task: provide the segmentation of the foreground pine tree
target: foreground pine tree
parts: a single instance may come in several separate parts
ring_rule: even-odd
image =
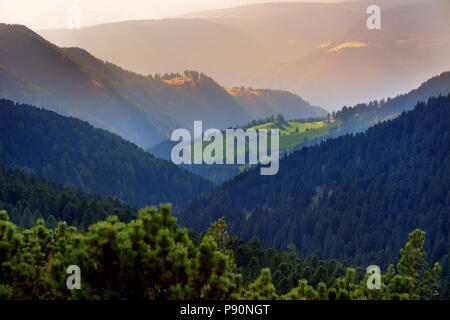
[[[315,288],[300,278],[297,287],[284,295],[277,295],[269,269],[262,269],[258,278],[248,285],[244,285],[241,275],[237,273],[232,251],[229,247],[234,237],[227,232],[224,218],[213,224],[197,246],[189,239],[186,229],[176,227],[176,219],[170,216],[170,205],[164,205],[158,210],[154,207],[141,210],[138,218],[127,224],[119,221],[117,217],[111,216],[105,221],[92,225],[85,234],[81,234],[73,227],[69,227],[64,223],[59,223],[55,229],[46,228],[43,220],[39,220],[34,228],[22,230],[11,223],[6,211],[0,211],[0,299],[7,299],[238,299],[320,299],[324,300],[373,299],[430,299],[438,288],[437,280],[442,269],[438,263],[428,269],[424,250],[425,233],[417,229],[409,235],[409,241],[401,252],[402,257],[397,265],[398,274],[392,265],[382,277],[381,289],[369,290],[366,285],[367,277],[358,284],[355,280],[355,269],[348,268],[345,276],[337,278],[333,287],[329,288],[321,281]],[[77,265],[81,271],[81,290],[69,290],[66,285],[67,275],[66,270],[69,265]]]

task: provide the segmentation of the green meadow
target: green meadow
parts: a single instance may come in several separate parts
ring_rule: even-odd
[[[259,125],[250,128],[255,130],[265,129],[269,132],[274,129],[278,129],[280,133],[279,148],[280,152],[285,152],[299,145],[316,138],[327,135],[332,127],[339,126],[339,122],[334,121],[334,122],[321,121],[315,122],[305,123],[293,121],[282,121],[278,122],[269,122]],[[223,153],[225,159],[226,151],[226,140],[224,135],[223,140]],[[193,143],[189,149],[191,150],[192,162],[194,158],[194,144]],[[198,150],[202,150],[212,142],[202,142],[202,148]],[[238,153],[236,145],[235,147],[235,160]],[[270,137],[268,134],[268,148],[270,148]],[[247,143],[245,146],[245,151],[247,154],[248,148]],[[202,157],[202,151],[200,151],[199,156]],[[243,169],[247,167],[245,164],[242,168]],[[195,144],[201,144],[199,142]]]

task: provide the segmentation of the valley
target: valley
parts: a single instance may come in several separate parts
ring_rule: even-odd
[[[450,5],[448,0],[324,0],[259,2],[250,0],[232,2],[208,1],[206,5],[182,0],[111,2],[100,8],[97,0],[83,0],[67,9],[64,3],[44,0],[36,4],[19,0],[0,6],[0,300],[51,300],[188,300],[177,306],[157,302],[149,308],[165,306],[166,318],[193,315],[220,317],[218,303],[227,300],[227,312],[256,313],[260,305],[272,306],[273,300],[292,300],[283,305],[301,310],[306,300],[449,300],[450,296]],[[369,13],[380,9],[380,23],[375,29],[366,24]],[[257,304],[247,300],[268,300]]]

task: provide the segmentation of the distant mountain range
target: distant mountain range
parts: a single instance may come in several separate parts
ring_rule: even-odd
[[[450,2],[443,0],[436,0],[426,2],[414,3],[403,6],[387,9],[382,4],[381,21],[382,25],[380,30],[369,30],[366,26],[365,17],[310,52],[292,61],[284,63],[270,70],[264,75],[259,75],[257,79],[265,79],[255,83],[260,86],[277,87],[299,93],[305,98],[317,104],[337,109],[345,105],[352,105],[359,102],[391,96],[399,92],[406,92],[415,87],[423,80],[450,68]]]
[[[364,131],[379,122],[389,120],[398,116],[405,111],[411,110],[420,102],[425,102],[431,97],[442,95],[447,95],[450,91],[450,72],[448,71],[437,76],[430,78],[415,89],[406,94],[397,95],[396,97],[384,99],[380,101],[373,101],[369,103],[361,103],[351,107],[345,107],[333,114],[335,118],[343,123],[340,128],[341,133],[355,133]]]
[[[119,22],[83,28],[79,30],[43,30],[39,33],[57,45],[82,47],[98,57],[143,74],[191,69],[203,71],[227,87],[242,84],[254,87],[288,90],[300,95],[311,103],[336,110],[344,106],[406,92],[419,85],[421,81],[450,68],[450,3],[446,0],[379,0],[375,3],[381,7],[382,30],[368,30],[366,26],[366,8],[374,2],[365,0],[339,3],[263,3],[189,14],[169,19]]]
[[[143,147],[149,147],[169,137],[172,130],[179,127],[191,128],[194,120],[202,120],[205,127],[223,128],[246,123],[255,117],[262,117],[276,113],[284,113],[284,104],[287,113],[298,117],[325,114],[325,110],[312,106],[294,94],[265,91],[265,95],[258,98],[258,102],[249,104],[240,97],[236,97],[203,73],[192,71],[162,75],[144,76],[131,72],[96,58],[81,48],[60,48],[52,44],[24,26],[0,24],[0,97],[11,99],[18,102],[34,104],[57,112],[64,115],[72,115],[88,121],[94,125],[119,134],[123,137]],[[273,102],[271,95],[278,96]]]

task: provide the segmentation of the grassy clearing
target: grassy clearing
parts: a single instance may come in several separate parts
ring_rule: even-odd
[[[290,122],[282,121],[284,122],[270,122],[252,127],[253,130],[266,129],[269,131],[272,129],[280,129],[280,136],[279,149],[281,152],[286,151],[306,142],[311,140],[329,134],[329,129],[340,124],[336,122],[329,123],[325,121],[314,122],[310,123]],[[202,142],[203,147],[199,149],[199,158],[202,158],[202,150],[211,142]],[[224,159],[226,153],[225,136],[223,138],[223,147]],[[189,149],[191,150],[192,162],[194,158],[194,144]],[[235,145],[235,157],[238,153],[237,147]],[[268,148],[270,148],[270,137],[268,137]],[[245,152],[248,152],[248,145],[245,145]],[[199,142],[195,144],[201,144]]]

